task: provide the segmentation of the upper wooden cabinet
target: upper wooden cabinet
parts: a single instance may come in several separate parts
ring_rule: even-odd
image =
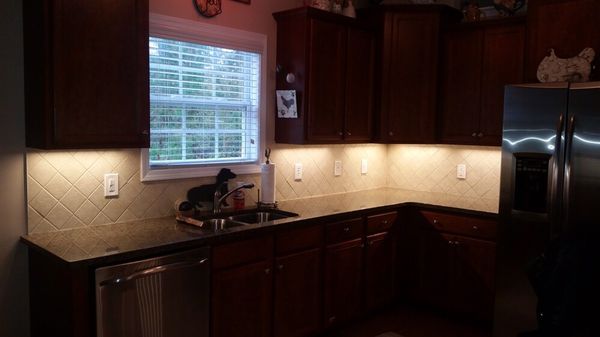
[[[372,87],[374,48],[374,40],[371,34],[352,19],[309,7],[305,7],[273,14],[277,22],[277,90],[296,90],[297,96],[298,119],[276,118],[275,141],[281,143],[307,144],[317,143],[368,142],[372,137]],[[292,74],[294,79],[290,80],[288,74]]]
[[[440,113],[438,120],[439,142],[453,144],[500,146],[501,142],[503,115],[504,87],[509,84],[521,83],[523,79],[523,63],[525,32],[524,18],[513,18],[482,23],[457,25],[445,33],[442,54],[443,63],[441,76]]]
[[[54,0],[50,1],[24,3],[25,70],[26,90],[26,146],[47,149],[149,147],[149,133],[148,8],[148,0],[105,0],[97,1]]]
[[[406,5],[380,6],[367,10],[362,13],[377,33],[376,79],[375,85],[377,113],[375,137],[380,141],[388,143],[435,143],[435,121],[437,97],[440,30],[448,21],[458,21],[462,17],[460,13],[447,6],[435,5],[422,6]]]
[[[600,50],[600,30],[597,25],[600,20],[600,1],[594,0],[530,0],[528,4],[527,25],[526,82],[537,82],[537,69],[539,64],[545,56],[549,55],[548,50],[553,47],[558,57],[569,58],[578,55],[585,47],[592,47],[598,54]],[[599,76],[597,68],[592,75],[593,79],[598,80]]]

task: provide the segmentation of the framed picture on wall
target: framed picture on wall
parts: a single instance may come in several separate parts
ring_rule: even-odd
[[[243,3],[247,4],[251,4],[251,0],[232,0],[234,1]]]

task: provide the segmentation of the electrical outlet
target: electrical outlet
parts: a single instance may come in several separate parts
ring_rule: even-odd
[[[342,174],[342,162],[338,160],[337,159],[334,163],[334,176],[341,176]]]
[[[104,195],[105,197],[110,196],[118,196],[119,194],[119,190],[118,173],[109,173],[104,175]]]
[[[302,179],[303,171],[303,167],[302,163],[296,163],[294,169],[294,180],[299,181],[303,180]]]
[[[361,162],[361,174],[366,175],[368,172],[368,160],[366,159],[362,159]]]
[[[467,170],[466,169],[466,165],[464,164],[461,164],[457,165],[457,170],[456,177],[459,179],[466,179]]]

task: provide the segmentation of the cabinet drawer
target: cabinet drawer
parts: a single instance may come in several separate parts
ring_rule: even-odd
[[[496,221],[488,219],[476,218],[429,211],[420,211],[420,213],[425,220],[424,225],[432,227],[440,231],[470,236],[485,239],[494,240],[496,237],[496,232],[497,228]]]
[[[370,216],[367,219],[367,234],[371,234],[383,232],[388,231],[393,225],[398,217],[397,212],[391,212],[387,213],[378,215]]]
[[[277,255],[284,255],[298,251],[307,250],[320,247],[323,242],[323,230],[322,226],[311,226],[311,227],[288,230],[276,234],[275,246]]]
[[[243,264],[251,263],[272,258],[273,252],[273,240],[272,236],[266,236],[257,238],[229,243],[213,247],[213,269],[221,269]]]
[[[350,240],[362,237],[364,233],[363,220],[359,218],[357,219],[352,219],[326,225],[326,239],[328,244],[341,242]]]

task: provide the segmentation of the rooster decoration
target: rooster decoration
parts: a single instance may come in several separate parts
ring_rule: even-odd
[[[295,90],[277,90],[277,109],[279,118],[297,118],[297,107],[296,94]]]
[[[585,82],[589,81],[592,68],[591,64],[595,56],[595,51],[591,48],[586,48],[578,55],[572,58],[563,59],[556,56],[554,49],[550,49],[550,55],[544,58],[540,64],[537,71],[537,77],[540,82]]]
[[[214,17],[222,12],[221,7],[221,0],[193,0],[194,5],[197,11],[202,15],[206,17]]]

